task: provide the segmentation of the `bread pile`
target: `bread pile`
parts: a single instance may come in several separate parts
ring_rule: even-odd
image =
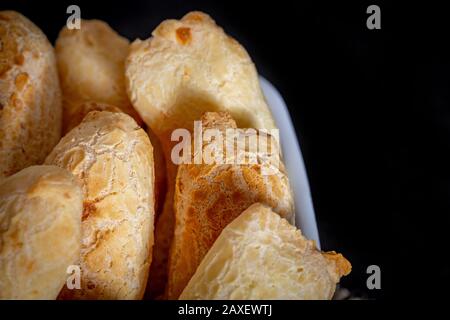
[[[62,28],[54,49],[40,29],[18,12],[2,11],[0,18],[0,299],[331,299],[340,278],[350,272],[351,265],[340,253],[319,251],[313,241],[307,240],[293,224],[295,212],[288,176],[282,161],[278,162],[276,174],[265,174],[267,154],[229,137],[228,132],[244,130],[247,141],[263,141],[271,154],[282,160],[278,138],[270,133],[276,126],[261,90],[256,69],[244,48],[227,34],[206,14],[192,11],[180,20],[164,20],[147,40],[135,40],[131,44],[102,21],[81,20],[81,29]],[[194,152],[193,159],[203,153],[202,161],[175,161],[174,156],[180,145],[174,132],[195,134],[197,125],[218,135],[190,142],[183,146]],[[225,151],[227,146],[233,146],[233,158]],[[214,155],[211,162],[203,161],[212,151]],[[235,157],[255,161],[235,162]]]

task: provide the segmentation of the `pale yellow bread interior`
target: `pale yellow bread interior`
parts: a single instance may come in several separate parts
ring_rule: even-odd
[[[266,206],[256,203],[251,206],[240,215],[224,229],[199,266],[181,295],[179,299],[287,299],[312,300],[331,299],[341,277],[349,273],[351,269],[350,263],[340,254],[334,252],[322,253],[317,250],[314,242],[303,237],[301,232]]]

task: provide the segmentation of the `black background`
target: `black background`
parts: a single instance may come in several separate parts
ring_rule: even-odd
[[[248,50],[260,73],[277,87],[286,101],[299,138],[309,178],[323,249],[341,251],[353,264],[351,276],[342,279],[342,286],[350,289],[354,295],[375,299],[412,297],[438,299],[447,287],[450,276],[446,248],[450,209],[450,58],[445,43],[450,41],[445,8],[428,5],[372,2],[274,1],[136,1],[130,0],[119,2],[87,1],[0,1],[0,9],[14,9],[24,14],[39,26],[53,42],[67,18],[66,9],[69,4],[80,4],[82,19],[104,19],[117,31],[131,40],[148,37],[153,29],[164,19],[181,17],[191,10],[202,10],[209,14]],[[368,290],[366,286],[366,267],[372,264],[380,265],[382,274],[382,290]],[[367,6],[375,3],[381,7],[381,30],[370,30],[366,28]]]

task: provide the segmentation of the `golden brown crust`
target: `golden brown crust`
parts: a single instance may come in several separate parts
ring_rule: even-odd
[[[308,300],[331,299],[340,278],[343,274],[339,266],[346,265],[345,275],[350,271],[350,263],[340,254],[336,255],[330,260],[328,254],[323,254],[317,250],[313,241],[305,239],[301,232],[267,207],[257,202],[247,209],[225,228],[204,258],[181,295],[179,299],[285,299]]]
[[[65,26],[61,31],[55,45],[57,61],[63,94],[64,117],[63,115],[64,130],[65,134],[81,122],[82,118],[78,113],[84,112],[80,107],[83,103],[90,101],[112,105],[117,107],[134,118],[141,125],[141,121],[139,116],[132,106],[127,96],[125,85],[124,70],[125,59],[128,53],[129,41],[118,34],[105,22],[97,20],[82,20],[80,29],[69,30]],[[73,119],[79,119],[78,123]]]
[[[61,119],[62,115],[61,96],[53,48],[41,30],[21,14],[13,11],[1,11],[0,16],[0,158],[0,179],[10,175],[30,165],[42,163],[47,155],[60,139],[61,133]]]
[[[321,254],[325,257],[324,258],[328,260],[331,269],[330,271],[330,275],[334,275],[334,279],[335,279],[337,283],[340,277],[348,275],[351,271],[351,266],[350,262],[343,257],[343,255],[334,251],[330,251],[328,252],[324,252]]]
[[[175,231],[170,253],[167,293],[169,299],[177,299],[207,252],[223,229],[227,225],[253,203],[260,202],[269,206],[282,217],[292,219],[294,210],[292,194],[283,164],[280,164],[280,175],[262,175],[262,166],[259,162],[255,164],[240,165],[234,164],[183,164],[178,167],[174,205],[175,213]],[[224,135],[227,128],[236,126],[232,118],[228,114],[206,113],[202,118],[203,128],[219,128]],[[237,153],[249,152],[248,146],[236,145]],[[203,143],[204,151],[210,143]]]
[[[100,103],[91,101],[80,104],[77,108],[76,113],[73,113],[71,118],[66,119],[66,132],[68,132],[81,123],[84,118],[89,112],[94,111],[106,111],[119,113],[124,111],[115,106],[104,103]]]
[[[153,148],[153,152],[155,167],[155,215],[157,215],[161,209],[162,205],[164,201],[166,180],[165,171],[165,161],[160,141],[152,131],[147,127],[146,130]],[[68,129],[72,129],[80,123],[89,112],[94,111],[106,111],[120,113],[124,111],[114,106],[103,103],[99,103],[90,101],[92,102],[85,102],[78,107],[77,112],[72,118],[68,120]]]
[[[230,128],[234,129],[238,127],[235,121],[232,117],[230,113],[226,112],[206,112],[201,116],[202,127],[206,129],[207,128],[213,128],[221,130],[225,130],[229,128]]]
[[[55,299],[65,283],[68,276],[66,272],[68,266],[74,264],[79,257],[81,242],[81,218],[83,199],[82,189],[75,177],[66,170],[53,166],[31,166],[7,178],[0,183],[0,299]]]
[[[150,263],[153,240],[154,206],[154,174],[152,146],[147,135],[132,118],[123,113],[117,113],[92,111],[84,119],[81,124],[68,133],[60,142],[46,159],[46,163],[54,164],[68,169],[81,181],[84,188],[85,198],[82,226],[83,237],[80,261],[82,271],[81,290],[62,290],[61,299],[141,299],[144,292]]]
[[[249,127],[270,129],[274,128],[275,124],[260,88],[256,69],[244,48],[227,34],[206,14],[199,12],[190,12],[180,20],[165,20],[152,32],[152,37],[144,41],[136,40],[131,45],[125,68],[127,92],[133,105],[146,123],[160,140],[166,161],[167,190],[163,209],[155,229],[155,252],[150,275],[152,296],[157,296],[162,293],[167,277],[167,267],[168,251],[173,234],[174,217],[173,200],[177,167],[170,161],[173,144],[170,138],[173,130],[179,128],[192,129],[194,120],[198,120],[205,111],[229,111],[240,127]]]

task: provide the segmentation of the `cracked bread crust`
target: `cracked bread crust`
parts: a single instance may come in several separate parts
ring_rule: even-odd
[[[292,220],[294,211],[292,192],[282,163],[280,161],[280,175],[263,175],[261,171],[262,164],[259,162],[255,164],[238,165],[234,164],[183,164],[179,166],[176,182],[174,203],[175,215],[175,229],[170,254],[167,293],[169,299],[177,299],[202,260],[221,232],[227,225],[253,203],[260,202],[269,206],[277,213],[288,220]],[[228,113],[205,113],[202,118],[203,128],[219,129],[224,135],[226,128],[236,128],[236,124]],[[248,146],[235,145],[237,154],[249,154]],[[204,151],[215,142],[203,143]],[[273,144],[277,143],[272,139]]]
[[[12,11],[0,11],[0,160],[0,180],[21,170],[32,165],[41,164],[61,137],[61,126],[62,116],[61,95],[54,53],[53,48],[41,30],[29,20],[19,13]]]
[[[55,166],[31,166],[7,178],[0,183],[0,299],[55,299],[65,283],[68,276],[66,272],[68,266],[74,264],[78,259],[80,253],[81,239],[81,216],[83,208],[83,194],[81,186],[73,175],[68,171]]]
[[[59,297],[63,299],[141,299],[144,292],[150,264],[153,241],[154,207],[154,170],[152,146],[147,135],[130,116],[123,113],[115,113],[104,111],[93,111],[88,114],[81,123],[65,136],[46,159],[46,163],[58,165],[69,170],[82,182],[85,196],[82,224],[82,244],[79,262],[82,269],[81,290],[70,290],[65,287]]]
[[[153,152],[155,167],[155,214],[158,214],[164,201],[166,180],[165,171],[165,161],[160,141],[150,129],[146,127],[146,131],[153,147]],[[69,121],[69,128],[72,128],[79,124],[90,111],[106,111],[119,113],[124,112],[117,107],[103,103],[91,102],[85,102],[78,107],[77,112]]]
[[[306,300],[318,300],[331,299],[337,284],[342,276],[347,275],[351,269],[350,263],[341,255],[334,252],[322,253],[316,249],[314,242],[303,237],[301,232],[266,206],[256,202],[240,215],[224,229],[203,260],[179,298],[184,300],[199,299],[213,299],[236,300],[241,299],[260,300],[283,299]]]

